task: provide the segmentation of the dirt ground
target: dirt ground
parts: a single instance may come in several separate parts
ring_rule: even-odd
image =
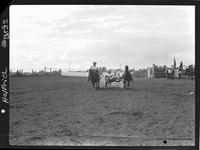
[[[75,77],[10,77],[10,145],[78,145],[108,145],[159,146],[169,146],[194,145],[195,135],[195,95],[188,95],[188,93],[195,90],[195,81],[189,80],[144,79],[136,79],[128,89],[122,89],[116,88],[96,90],[92,88],[91,84],[87,82],[87,78]]]

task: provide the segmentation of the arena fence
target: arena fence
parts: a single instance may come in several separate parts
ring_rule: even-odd
[[[61,76],[69,76],[82,77],[88,77],[88,72],[84,72],[70,71],[61,71]]]

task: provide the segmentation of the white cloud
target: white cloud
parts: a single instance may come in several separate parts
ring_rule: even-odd
[[[43,68],[44,66],[53,67],[59,67],[66,68],[69,61],[72,67],[78,69],[84,69],[88,68],[91,62],[95,60],[98,62],[98,65],[109,67],[117,67],[120,65],[129,65],[136,68],[151,66],[153,63],[170,65],[173,61],[173,56],[180,60],[188,64],[194,64],[194,6],[111,6],[93,5],[89,6],[85,5],[62,5],[40,6],[36,5],[30,6],[24,6],[16,5],[10,7],[10,62],[11,68],[32,68],[36,67]]]

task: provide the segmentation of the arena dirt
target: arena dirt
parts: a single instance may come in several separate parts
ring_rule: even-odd
[[[126,89],[115,88],[94,90],[86,78],[68,77],[10,77],[10,144],[13,145],[91,145],[122,145],[145,146],[156,146],[171,145],[175,146],[186,145],[194,145],[195,135],[195,95],[188,95],[188,93],[195,90],[195,81],[189,80],[176,80],[154,79],[138,79],[131,83],[131,87]]]

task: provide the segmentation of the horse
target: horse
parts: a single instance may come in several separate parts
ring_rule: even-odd
[[[99,89],[99,85],[100,77],[98,70],[94,70],[90,69],[89,70],[88,82],[91,81],[93,86],[95,89]]]
[[[126,80],[128,82],[128,86],[130,86],[130,81],[133,81],[133,78],[128,68],[128,66],[125,66],[125,71],[123,75],[124,83],[125,86],[126,84]]]
[[[106,75],[105,78],[105,86],[108,87],[108,84],[110,88],[113,81],[114,82],[120,82],[123,78],[123,73],[122,73],[118,71],[118,72],[114,74],[116,75],[111,76],[113,75],[110,76]]]
[[[107,88],[109,84],[109,87],[111,87],[112,82],[120,82],[122,80],[122,76],[121,78],[113,77],[106,76],[105,79],[105,84]]]

